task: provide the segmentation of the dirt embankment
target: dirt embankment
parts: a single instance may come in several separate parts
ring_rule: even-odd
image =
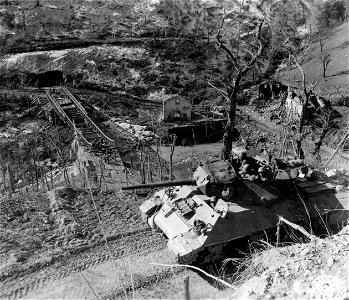
[[[349,280],[348,276],[349,272],[347,260],[349,241],[349,227],[345,226],[337,235],[331,235],[324,239],[316,239],[308,243],[301,242],[294,245],[280,248],[273,247],[268,245],[266,251],[253,253],[245,262],[246,269],[239,276],[239,281],[243,284],[233,293],[233,297],[251,299],[345,299],[349,294]],[[296,238],[302,240],[302,235]],[[291,231],[292,235],[299,235]]]

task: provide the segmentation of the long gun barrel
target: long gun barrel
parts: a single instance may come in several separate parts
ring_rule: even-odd
[[[129,190],[145,188],[149,188],[166,187],[174,186],[191,185],[196,185],[196,181],[194,180],[175,180],[173,181],[168,181],[156,183],[141,184],[139,185],[126,186],[122,187],[122,190]]]

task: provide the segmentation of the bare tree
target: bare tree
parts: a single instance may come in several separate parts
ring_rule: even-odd
[[[221,70],[219,73],[221,83],[225,87],[219,88],[211,82],[209,80],[208,84],[219,92],[228,102],[228,118],[223,137],[223,141],[222,158],[227,159],[229,158],[231,154],[232,144],[234,137],[236,118],[236,112],[238,99],[238,95],[240,91],[242,82],[244,81],[247,74],[254,66],[261,55],[263,50],[263,44],[261,38],[261,31],[264,19],[258,21],[254,33],[243,38],[240,37],[241,33],[241,26],[234,37],[226,39],[224,26],[227,18],[224,16],[218,31],[216,38],[219,49],[224,52],[227,56],[229,68],[226,72]]]
[[[319,25],[318,28],[317,36],[319,41],[320,51],[322,53],[328,37],[329,37],[329,31],[328,29],[324,27]]]
[[[323,78],[327,77],[326,76],[326,71],[328,67],[328,66],[332,59],[331,58],[331,53],[329,52],[325,52],[327,53],[321,53],[320,57],[322,65],[323,73]]]
[[[291,56],[295,64],[301,73],[302,77],[301,83],[302,85],[303,96],[302,111],[299,124],[298,132],[298,136],[296,142],[296,149],[298,157],[303,158],[304,158],[304,154],[302,148],[302,142],[304,137],[303,132],[304,127],[306,119],[307,109],[309,102],[311,96],[316,85],[316,83],[311,84],[307,86],[304,72],[300,65],[299,61],[293,56]]]

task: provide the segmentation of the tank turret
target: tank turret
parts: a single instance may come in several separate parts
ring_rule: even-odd
[[[209,162],[201,162],[193,174],[193,179],[185,180],[177,180],[154,183],[142,184],[122,187],[122,190],[130,190],[148,188],[183,186],[187,185],[190,186],[195,186],[204,194],[211,196],[220,196],[223,189],[232,184],[237,178],[236,174],[232,166],[228,161],[220,160],[213,160]]]

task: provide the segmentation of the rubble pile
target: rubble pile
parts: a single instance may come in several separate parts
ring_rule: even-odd
[[[157,135],[146,126],[136,125],[137,124],[132,124],[129,122],[114,121],[115,123],[123,129],[127,131],[131,134],[138,140],[144,142],[151,142],[156,136]]]

